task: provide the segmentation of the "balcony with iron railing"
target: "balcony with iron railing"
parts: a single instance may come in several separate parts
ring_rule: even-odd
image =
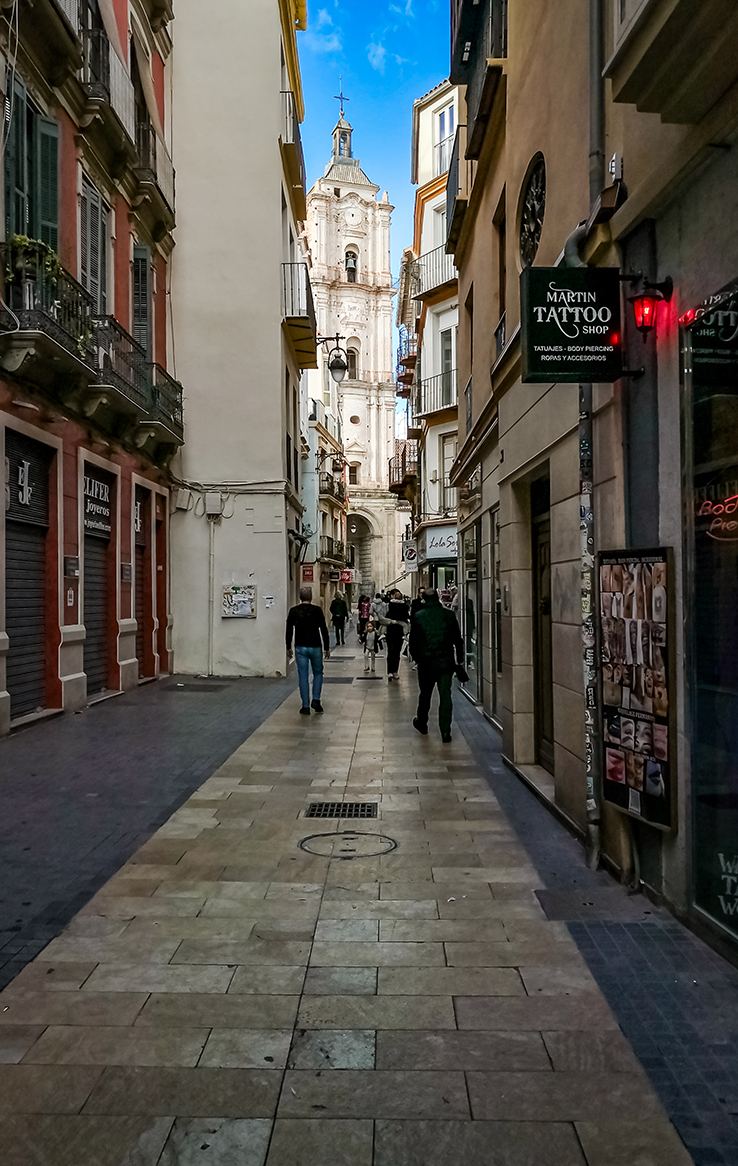
[[[290,185],[295,214],[299,220],[304,220],[306,213],[306,172],[297,107],[294,94],[290,91],[281,91],[281,106],[282,120],[280,138],[283,157]]]
[[[467,137],[467,126],[459,125],[457,129],[453,152],[447,180],[446,199],[447,246],[452,254],[460,234],[471,191],[472,179],[471,163],[465,156]]]
[[[2,7],[11,29],[6,33],[5,52],[8,56],[8,65],[15,71],[14,57],[20,45],[21,57],[33,62],[33,73],[53,87],[60,87],[82,68],[82,54],[80,38],[79,0],[36,0],[32,3],[28,1],[17,3],[3,2]],[[12,85],[6,92],[12,92]]]
[[[507,16],[508,0],[491,0],[489,8],[475,0],[451,0],[450,10],[451,26],[451,62],[450,79],[453,84],[468,84],[469,75],[478,59],[498,59],[507,55]]]
[[[299,368],[317,368],[317,327],[315,311],[307,264],[303,262],[282,264],[282,314],[284,323],[293,345],[297,363]]]
[[[435,376],[421,380],[418,387],[416,416],[426,416],[447,409],[457,407],[458,401],[456,369],[445,371]]]
[[[446,253],[445,244],[420,256],[417,261],[418,273],[418,287],[414,298],[423,298],[446,286],[450,286],[458,279],[457,270],[452,256]]]
[[[103,29],[89,29],[83,31],[83,55],[82,82],[89,102],[105,104],[115,115],[132,142],[136,141],[135,91],[131,78],[116,52],[112,49],[106,33]]]
[[[321,496],[327,496],[333,498],[342,504],[345,500],[346,494],[346,490],[344,482],[335,478],[332,474],[322,471],[319,475],[319,492]]]
[[[346,560],[346,547],[343,541],[338,540],[326,535],[321,535],[320,542],[320,558],[343,565]]]
[[[11,243],[0,250],[4,283],[3,292],[4,306],[0,314],[0,364],[4,370],[17,375],[105,430],[147,452],[157,461],[164,447],[171,449],[183,442],[182,387],[159,365],[149,361],[144,350],[113,317],[96,315],[96,304],[91,294],[62,268],[53,252],[38,242]]]
[[[396,440],[395,445],[395,454],[389,461],[389,490],[403,497],[408,498],[408,492],[413,490],[417,477],[418,460],[417,451],[417,443],[413,441],[406,441]]]
[[[173,216],[175,203],[175,174],[171,158],[165,145],[150,122],[141,120],[137,125],[136,136],[138,159],[136,170],[140,193],[145,195],[153,186],[160,196]]]

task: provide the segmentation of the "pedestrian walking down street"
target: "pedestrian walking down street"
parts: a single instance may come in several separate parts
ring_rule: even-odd
[[[366,624],[364,638],[364,671],[375,673],[375,667],[376,653],[380,650],[381,643],[378,625],[371,615]]]
[[[344,634],[345,622],[349,613],[347,605],[343,594],[339,592],[333,600],[330,606],[330,612],[336,636],[336,647],[340,644],[345,644],[345,638]]]
[[[392,590],[386,615],[381,622],[385,629],[385,636],[387,647],[387,676],[388,682],[399,679],[399,666],[404,637],[409,628],[410,620],[410,614],[399,590]]]
[[[427,734],[429,713],[433,691],[437,685],[439,694],[439,725],[443,743],[451,742],[453,675],[457,674],[463,679],[466,675],[463,668],[463,642],[456,615],[443,607],[435,590],[429,589],[423,593],[424,606],[413,616],[410,633],[410,652],[418,667],[419,697],[417,712],[412,724],[420,734]]]
[[[365,595],[360,595],[358,603],[358,636],[361,643],[365,642],[366,625],[371,613],[371,601],[369,597]]]
[[[295,653],[299,686],[302,703],[300,714],[310,716],[311,706],[318,714],[324,711],[321,701],[324,665],[322,660],[330,658],[330,639],[322,609],[312,603],[312,588],[305,586],[299,592],[300,604],[289,610],[286,626],[286,643],[288,658],[292,658],[292,641],[294,633]],[[310,672],[312,668],[312,702],[310,698]]]

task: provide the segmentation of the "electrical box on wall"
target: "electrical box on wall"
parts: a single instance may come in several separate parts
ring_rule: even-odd
[[[206,515],[221,515],[223,512],[223,497],[221,492],[217,491],[213,491],[205,493],[205,511]]]
[[[80,574],[79,556],[65,556],[63,561],[64,567],[64,578],[79,578]]]

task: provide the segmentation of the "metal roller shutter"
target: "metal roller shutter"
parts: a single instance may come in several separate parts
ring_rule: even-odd
[[[6,628],[9,639],[9,651],[7,657],[7,689],[10,695],[12,718],[32,713],[45,707],[46,689],[46,655],[45,632],[46,600],[45,593],[46,529],[41,526],[6,520]]]
[[[138,543],[135,547],[135,617],[137,622],[136,641],[136,652],[139,663],[139,677],[144,676],[145,661],[144,654],[145,589],[145,546]]]
[[[84,620],[86,631],[84,647],[84,667],[87,678],[87,689],[88,697],[102,691],[108,687],[108,631],[107,622],[109,585],[108,580],[108,542],[97,537],[86,535],[84,539]]]

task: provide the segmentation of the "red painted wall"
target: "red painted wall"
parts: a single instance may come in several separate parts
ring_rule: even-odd
[[[60,129],[60,179],[59,202],[59,256],[63,266],[76,278],[78,278],[78,243],[77,152],[75,141],[76,128],[66,112],[60,109],[57,113]]]
[[[156,99],[162,126],[165,124],[164,76],[164,63],[158,52],[154,51],[152,55],[152,73]]]
[[[115,316],[123,328],[130,332],[131,298],[131,234],[128,217],[129,207],[124,198],[118,195],[115,205],[116,237],[114,243],[114,292]]]

